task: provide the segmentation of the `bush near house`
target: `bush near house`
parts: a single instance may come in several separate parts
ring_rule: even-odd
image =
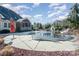
[[[5,30],[0,31],[0,33],[10,33],[10,30],[9,30],[3,29]]]

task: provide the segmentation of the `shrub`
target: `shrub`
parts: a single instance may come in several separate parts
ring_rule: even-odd
[[[4,41],[1,37],[0,39],[0,43],[1,45]]]
[[[1,31],[0,32],[1,33],[9,33],[11,31],[9,30],[5,29]]]
[[[9,45],[7,46],[5,46],[0,52],[1,55],[4,56],[10,56],[14,54],[14,49]]]

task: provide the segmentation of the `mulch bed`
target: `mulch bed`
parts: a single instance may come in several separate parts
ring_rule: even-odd
[[[13,56],[79,56],[79,51],[50,51],[52,52],[46,51],[39,51],[27,50],[17,48],[13,47],[15,51],[15,52]]]
[[[0,50],[2,50],[3,49],[5,45],[3,44],[0,45]]]

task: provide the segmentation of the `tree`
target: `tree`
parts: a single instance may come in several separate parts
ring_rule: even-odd
[[[47,23],[49,24],[45,24],[44,26],[46,30],[50,30],[51,26],[51,24]]]
[[[35,30],[43,29],[43,25],[40,23],[34,23],[32,27],[34,31]]]
[[[68,17],[68,21],[72,24],[70,25],[74,27],[72,28],[79,28],[79,15],[78,17],[79,11],[78,4],[77,3],[75,4],[74,5],[72,8]]]

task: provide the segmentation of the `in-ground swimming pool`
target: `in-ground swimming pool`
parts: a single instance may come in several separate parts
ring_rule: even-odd
[[[34,35],[32,35],[32,37],[34,40],[43,41],[65,41],[72,40],[74,37],[74,35],[61,35],[63,34],[58,35],[54,34],[50,31],[36,31]]]
[[[70,35],[55,35],[50,31],[31,31],[29,32],[18,33],[14,33],[15,36],[19,35],[17,36],[26,35],[31,35],[33,40],[44,41],[66,41],[71,40],[76,36]],[[9,36],[8,36],[4,38],[4,42],[7,44],[11,43],[12,41],[13,36],[11,35]]]

